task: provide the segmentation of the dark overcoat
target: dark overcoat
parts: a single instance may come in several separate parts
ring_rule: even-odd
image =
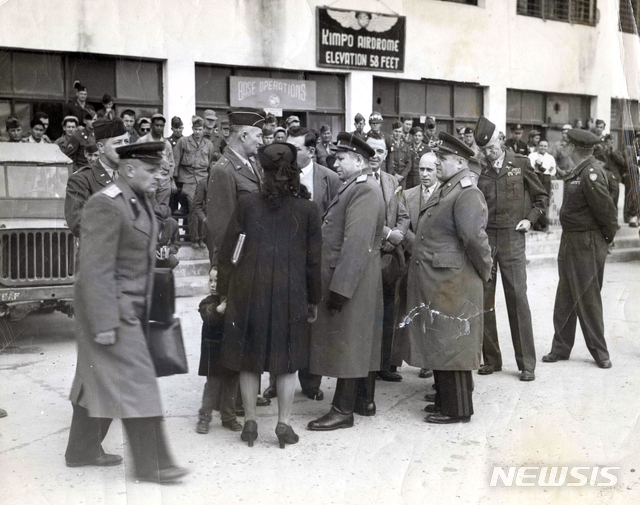
[[[468,170],[463,170],[444,183],[426,203],[424,212],[419,221],[408,272],[407,315],[401,324],[408,327],[409,347],[404,359],[409,365],[435,370],[471,370],[479,367],[483,335],[483,281],[489,278],[492,264],[490,247],[486,232],[487,210],[482,193],[472,184]]]
[[[95,167],[85,166],[70,176],[67,183],[64,212],[66,220],[69,228],[76,238],[80,236],[80,223],[83,209],[90,196],[100,191],[113,182],[107,171],[103,167],[101,163],[97,163]]]
[[[314,163],[313,174],[313,199],[321,213],[322,216],[337,194],[342,184],[337,174],[324,166]]]
[[[237,372],[230,370],[222,364],[221,357],[221,352],[222,342],[224,338],[224,322],[225,318],[224,313],[218,313],[217,308],[221,302],[221,297],[217,294],[210,294],[199,303],[199,311],[203,320],[201,335],[201,353],[198,371],[199,376],[216,377],[230,377],[238,374]]]
[[[157,226],[149,200],[135,193],[123,177],[116,182],[92,196],[85,207],[81,225],[81,247],[78,275],[75,285],[74,309],[77,322],[78,362],[70,397],[72,402],[87,409],[90,417],[123,418],[156,417],[163,415],[155,370],[147,345],[148,319],[155,261]],[[93,341],[96,334],[116,329],[116,344],[102,345]]]
[[[308,366],[309,352],[308,304],[319,304],[321,297],[321,283],[320,262],[322,236],[320,215],[314,202],[288,195],[279,209],[271,209],[261,193],[241,197],[227,229],[218,258],[218,292],[227,298],[224,336],[222,344],[222,362],[232,370],[259,373],[266,371],[275,374],[291,373]],[[246,237],[239,262],[234,268],[231,263],[232,255],[240,233],[244,233]]]
[[[380,250],[385,214],[384,202],[379,184],[370,172],[360,175],[355,175],[345,182],[325,214],[322,229],[322,276],[323,302],[318,309],[318,319],[312,326],[309,370],[313,374],[341,378],[355,378],[367,376],[369,372],[380,370],[381,359],[383,305]],[[348,298],[340,312],[333,315],[325,308],[331,291]]]

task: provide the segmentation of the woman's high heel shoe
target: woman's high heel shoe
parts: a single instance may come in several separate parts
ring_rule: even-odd
[[[280,448],[285,448],[286,443],[290,444],[294,444],[299,441],[299,437],[293,430],[291,426],[278,422],[275,432],[278,438]]]
[[[243,429],[241,435],[241,440],[248,442],[248,446],[253,448],[253,443],[257,438],[258,434],[257,427],[257,422],[253,420],[245,421]]]

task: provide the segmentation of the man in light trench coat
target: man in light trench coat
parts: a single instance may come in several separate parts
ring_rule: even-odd
[[[439,132],[440,144],[435,150],[438,158],[437,171],[441,185],[429,198],[423,208],[415,236],[408,274],[407,303],[408,313],[401,325],[408,327],[409,344],[408,352],[404,359],[410,365],[433,370],[436,388],[435,405],[428,405],[425,410],[431,414],[424,420],[431,423],[443,424],[469,421],[473,411],[471,370],[479,368],[481,355],[483,330],[483,281],[490,279],[492,262],[489,242],[485,230],[487,222],[487,209],[482,193],[473,185],[467,161],[474,156],[474,151],[459,140],[444,132]]]
[[[322,276],[323,302],[318,308],[318,320],[313,324],[310,346],[310,373],[338,378],[330,412],[308,424],[309,430],[324,431],[353,427],[353,412],[370,415],[374,398],[375,372],[380,370],[383,314],[382,284],[380,252],[385,215],[385,207],[381,189],[369,166],[369,159],[376,153],[366,142],[350,133],[343,132],[338,135],[336,158],[337,173],[344,182],[337,195],[329,206],[323,218]]]
[[[156,252],[157,226],[152,207],[147,194],[155,192],[161,177],[163,141],[118,147],[118,180],[92,196],[85,206],[80,228],[82,246],[75,288],[74,306],[77,323],[78,361],[70,397],[73,407],[73,415],[65,458],[68,467],[118,465],[123,457],[105,453],[101,445],[113,418],[121,418],[133,453],[135,477],[140,480],[163,483],[172,482],[186,474],[187,470],[174,465],[162,429],[162,408],[155,369],[147,345],[148,321]]]

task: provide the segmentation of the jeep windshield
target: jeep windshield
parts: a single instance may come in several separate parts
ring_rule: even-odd
[[[4,167],[0,167],[0,198],[24,199],[65,198],[66,186],[69,173],[68,166],[36,166],[14,165],[9,164]]]

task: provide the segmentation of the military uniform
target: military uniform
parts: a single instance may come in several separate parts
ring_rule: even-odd
[[[492,249],[497,251],[495,259],[500,269],[505,295],[517,365],[519,370],[533,372],[536,364],[535,350],[531,316],[526,290],[526,274],[525,233],[515,230],[518,223],[524,219],[530,220],[532,227],[544,213],[548,196],[533,169],[527,157],[506,150],[500,167],[488,162],[481,172],[478,182],[478,187],[484,195],[488,209],[487,235]],[[495,299],[496,279],[485,285],[484,309],[485,311],[483,353],[485,365],[492,365],[496,371],[502,368],[502,358],[499,345],[495,312]]]
[[[516,139],[512,137],[505,141],[505,148],[507,148],[514,152],[515,154],[519,154],[525,156],[529,154],[528,150],[527,145],[524,141],[520,140],[516,140]]]
[[[218,161],[221,158],[227,144],[223,137],[213,132],[205,132],[203,137],[211,142],[213,146],[213,153],[212,157],[214,163]]]
[[[182,135],[180,136],[179,137],[174,134],[170,135],[172,136],[166,137],[167,142],[168,140],[172,147],[174,149],[179,139],[182,138]]]
[[[87,165],[88,163],[83,151],[87,145],[97,143],[93,132],[85,128],[85,129],[77,131],[70,139],[66,146],[61,146],[62,152],[70,158],[71,158],[74,164],[73,167],[74,172]]]
[[[400,183],[404,189],[409,189],[414,187],[420,185],[419,164],[421,157],[430,150],[427,144],[422,141],[419,146],[416,147],[414,143],[410,145],[411,162],[411,169],[405,180]]]
[[[165,146],[162,154],[163,160],[163,177],[159,187],[156,192],[156,200],[159,205],[168,207],[171,194],[171,181],[173,180],[175,173],[175,164],[174,160],[173,149],[169,141],[166,139],[157,140],[149,133],[139,138],[136,143],[153,142],[162,142]]]
[[[387,172],[392,175],[401,175],[404,182],[412,170],[412,156],[410,147],[411,146],[401,139],[397,142],[391,142],[387,159]]]
[[[601,292],[605,262],[608,251],[608,244],[612,242],[617,231],[617,210],[613,204],[608,187],[606,172],[593,156],[579,164],[565,182],[564,198],[560,213],[560,221],[563,229],[558,259],[559,280],[554,309],[554,335],[551,352],[559,359],[568,359],[574,343],[576,326],[578,317],[588,349],[598,364],[610,359],[605,340]]]
[[[90,196],[98,192],[114,181],[100,161],[95,167],[87,166],[82,167],[69,178],[67,184],[65,202],[65,218],[70,229],[77,239],[80,235],[80,225],[83,209]]]

